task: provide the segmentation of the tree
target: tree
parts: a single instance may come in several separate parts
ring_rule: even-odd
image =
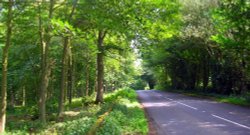
[[[88,28],[94,32],[96,36],[96,43],[98,52],[97,55],[97,91],[96,102],[98,103],[103,101],[103,93],[104,69],[105,65],[103,59],[104,59],[104,55],[106,51],[106,47],[105,42],[108,35],[125,35],[128,39],[132,40],[136,34],[143,34],[142,31],[148,27],[143,26],[143,25],[155,20],[154,15],[151,11],[158,12],[155,6],[159,6],[159,8],[163,8],[167,2],[157,1],[125,1],[126,0],[118,1],[113,0],[109,1],[101,1],[97,0],[91,1],[87,0],[85,3],[81,3],[82,9],[83,11],[81,12],[84,16],[85,21],[88,26]],[[159,10],[159,15],[164,13],[164,10]],[[159,5],[164,4],[161,6]]]
[[[0,121],[0,133],[3,133],[5,129],[6,117],[7,98],[7,78],[8,54],[9,48],[11,44],[12,27],[13,11],[12,13],[13,9],[14,1],[12,0],[10,0],[7,2],[8,6],[6,26],[7,30],[6,31],[6,38],[5,45],[3,49],[2,64],[2,75],[1,92],[1,104]]]
[[[104,42],[106,37],[108,33],[125,33],[128,28],[127,22],[129,21],[127,16],[125,17],[127,14],[132,13],[125,10],[129,5],[135,1],[130,2],[122,1],[116,2],[118,1],[101,1],[97,0],[91,1],[87,0],[83,5],[82,3],[82,8],[85,12],[82,11],[83,15],[85,15],[85,20],[90,23],[87,24],[89,24],[89,28],[93,30],[96,34],[96,44],[98,52],[96,62],[97,60],[97,89],[96,102],[99,103],[99,102],[103,102],[103,97],[104,65],[104,59],[105,47]]]
[[[250,34],[248,28],[249,24],[250,26],[249,11],[250,3],[246,0],[234,0],[230,1],[224,0],[220,1],[220,5],[217,9],[213,15],[214,22],[217,24],[216,27],[217,33],[212,36],[212,40],[216,42],[219,46],[220,53],[219,55],[220,57],[217,62],[217,68],[215,65],[214,69],[219,69],[213,79],[214,87],[221,90],[222,93],[228,94],[232,93],[239,94],[247,92],[247,87],[249,84],[249,62],[246,60],[250,58],[249,49],[250,51],[249,44],[250,44],[249,39]]]
[[[106,35],[106,31],[102,30],[99,30],[98,35],[97,46],[99,53],[98,51],[97,58],[97,90],[96,101],[97,103],[102,102],[103,102],[103,88],[104,72],[104,61],[103,63],[104,47],[103,42]]]
[[[198,0],[188,1],[190,0],[183,0],[179,3],[182,8],[176,7],[172,7],[173,13],[172,11],[172,16],[176,18],[171,24],[171,25],[164,20],[162,21],[158,21],[158,23],[152,31],[151,34],[152,34],[151,38],[148,38],[147,47],[145,44],[141,50],[144,61],[144,65],[152,71],[157,82],[157,87],[167,89],[169,86],[176,89],[192,89],[197,88],[202,86],[205,91],[208,85],[209,75],[210,70],[209,67],[209,62],[211,57],[212,43],[210,40],[210,36],[215,33],[215,32],[211,17],[211,9],[215,9],[217,5],[217,1],[215,0],[211,1],[207,0],[202,1]],[[158,33],[154,32],[157,27],[162,26],[163,29],[165,23],[165,28],[170,29],[167,31],[161,30],[162,32],[160,38]],[[163,15],[159,20],[164,19]]]
[[[71,37],[67,35],[71,35],[70,34],[69,32],[68,34],[66,30],[66,35],[64,37],[64,45],[62,59],[62,63],[61,80],[61,87],[60,91],[59,106],[59,110],[58,114],[60,118],[61,117],[64,110],[65,89],[66,89],[68,88],[67,84],[68,72],[72,66],[70,65],[72,65],[71,48],[70,49],[71,43]],[[76,8],[77,2],[76,0],[72,7],[71,11],[68,17],[66,17],[67,22],[69,22],[69,24],[72,20],[72,17],[74,14]]]
[[[39,32],[41,48],[41,77],[40,91],[39,94],[39,118],[43,124],[44,123],[46,122],[46,98],[47,90],[49,82],[50,75],[51,71],[51,62],[53,62],[49,60],[49,46],[51,38],[50,31],[51,33],[51,29],[50,26],[48,26],[44,28],[43,22],[41,14],[42,14],[41,7],[41,5],[40,4],[38,8],[39,18]],[[54,0],[50,0],[49,5],[49,9],[48,16],[49,22],[52,18],[53,10],[54,3]],[[44,2],[43,0],[42,4]]]

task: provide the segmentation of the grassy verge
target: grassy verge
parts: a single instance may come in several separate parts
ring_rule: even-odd
[[[41,125],[38,120],[33,121],[28,118],[24,118],[25,116],[19,111],[20,118],[8,121],[6,135],[10,134],[12,135],[16,134],[20,135],[33,133],[34,134],[59,134],[68,135],[89,134],[91,129],[97,135],[107,135],[105,134],[114,135],[132,134],[141,135],[147,135],[148,131],[147,121],[145,117],[144,112],[140,107],[140,105],[137,100],[137,96],[135,91],[129,88],[125,88],[105,95],[104,99],[105,103],[97,105],[92,103],[93,98],[81,99],[74,99],[71,105],[66,105],[67,110],[63,119],[58,120],[54,114],[47,116],[54,118],[45,125]]]
[[[105,134],[105,133],[118,135],[119,134],[130,134],[143,135],[147,134],[148,130],[147,120],[146,120],[144,112],[140,107],[140,105],[138,101],[137,100],[137,96],[135,91],[130,89],[122,89],[124,90],[119,90],[106,96],[105,98],[105,102],[109,103],[113,103],[113,108],[111,112],[107,117],[103,125],[98,132],[98,134]],[[115,129],[116,133],[108,129]]]
[[[179,93],[190,96],[201,98],[205,98],[213,100],[220,102],[233,104],[243,106],[250,107],[250,94],[243,95],[239,96],[233,95],[228,96],[224,95],[217,94],[211,93],[207,93],[199,91],[193,91],[177,90],[166,90],[172,92]]]

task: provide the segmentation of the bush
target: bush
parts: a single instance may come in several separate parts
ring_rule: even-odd
[[[245,98],[248,103],[250,104],[250,92],[249,92],[245,94]]]
[[[15,135],[16,134],[21,135],[28,134],[30,129],[34,129],[33,133],[40,134],[46,134],[79,135],[83,135],[88,133],[94,126],[96,124],[97,118],[107,112],[109,113],[103,118],[103,120],[97,129],[96,134],[99,135],[109,135],[132,134],[147,134],[148,130],[147,122],[144,115],[144,111],[139,108],[139,103],[135,100],[137,100],[137,96],[135,91],[128,88],[124,88],[105,95],[105,103],[96,105],[91,103],[93,103],[93,97],[73,99],[72,105],[66,104],[66,108],[70,108],[69,109],[83,106],[86,103],[90,103],[76,116],[72,117],[68,116],[63,119],[64,122],[59,122],[51,121],[46,124],[48,125],[41,125],[39,121],[31,121],[31,116],[29,115],[26,119],[22,114],[22,120],[18,121],[14,120],[7,122],[7,135],[11,134]],[[21,107],[11,113],[23,114],[23,112],[29,112],[36,113],[35,107],[25,108]],[[55,104],[51,104],[53,105],[48,106],[51,110],[49,111],[54,112],[53,108]],[[14,119],[19,119],[19,117],[15,116]],[[51,113],[49,116],[55,117]]]
[[[109,94],[105,95],[105,97],[104,101],[107,102],[113,102],[122,98],[127,98],[127,99],[135,101],[137,97],[137,96],[136,92],[132,89],[128,88],[123,88],[125,89],[120,89],[113,92]]]
[[[59,134],[68,135],[80,135],[87,134],[89,130],[96,120],[96,118],[90,117],[92,118],[88,117],[84,117],[82,118],[68,122],[63,123],[63,125],[59,126],[57,129],[57,130]]]
[[[102,126],[98,131],[98,135],[113,134],[117,135],[120,134],[147,134],[148,130],[147,122],[145,118],[144,111],[140,108],[139,107],[139,103],[136,101],[137,97],[136,93],[134,90],[127,88],[123,89],[121,89],[107,95],[106,95],[105,99],[106,103],[103,107],[101,112],[103,113],[109,109],[112,104],[112,111],[106,117]]]
[[[120,135],[121,133],[121,129],[119,121],[116,119],[117,118],[111,115],[108,115],[110,116],[106,117],[102,126],[97,132],[97,135]]]

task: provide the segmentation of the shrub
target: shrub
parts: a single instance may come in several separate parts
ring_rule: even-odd
[[[105,118],[104,122],[101,128],[97,131],[97,135],[120,135],[121,133],[121,129],[119,121],[115,118],[117,117],[113,117],[112,115],[109,115],[109,116]]]
[[[88,117],[84,117],[82,118],[68,122],[63,123],[63,125],[58,127],[57,129],[58,133],[58,134],[69,135],[80,135],[87,134],[87,133],[96,120],[96,118],[90,117],[92,118]]]
[[[128,88],[122,89],[121,89],[107,95],[106,95],[105,99],[106,103],[103,107],[101,112],[103,113],[109,109],[112,104],[112,110],[109,114],[105,119],[101,129],[98,131],[98,135],[113,134],[147,134],[148,130],[147,122],[145,118],[144,111],[140,108],[139,107],[139,103],[136,101],[137,97],[136,93],[134,90]]]

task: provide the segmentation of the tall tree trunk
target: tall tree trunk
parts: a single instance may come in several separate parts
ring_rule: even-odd
[[[85,96],[88,96],[89,94],[89,78],[90,80],[89,74],[90,70],[89,72],[89,65],[88,61],[86,66],[85,73],[86,78],[85,87]]]
[[[208,64],[209,60],[207,57],[209,56],[206,56],[203,62],[203,91],[206,91],[207,89],[208,84],[209,80],[209,62]]]
[[[69,66],[68,71],[68,100],[70,105],[72,101],[72,97],[73,83],[73,65],[72,61],[73,63],[72,58],[72,52],[70,51],[72,51],[70,47],[69,48],[69,58],[68,62]]]
[[[96,103],[103,102],[103,88],[104,72],[104,62],[103,64],[104,58],[104,48],[103,43],[106,33],[105,31],[100,30],[98,34],[97,46],[99,53],[98,51],[97,58],[97,90],[96,101],[95,101]]]
[[[8,10],[6,26],[7,26],[6,36],[6,40],[5,45],[3,49],[2,62],[2,76],[1,93],[1,103],[0,120],[0,133],[3,133],[5,129],[6,118],[6,114],[7,98],[7,75],[8,57],[8,52],[11,42],[10,44],[12,29],[12,12],[13,0],[9,0],[8,3]]]
[[[69,36],[65,36],[64,39],[64,46],[62,59],[61,82],[60,94],[59,101],[58,112],[58,116],[61,117],[63,116],[64,107],[64,103],[66,98],[65,94],[67,94],[67,90],[68,86],[67,85],[68,81],[67,83],[68,75],[67,77],[68,73],[68,63],[69,57],[70,43],[71,45],[70,41],[70,37]],[[71,20],[75,11],[75,10],[78,0],[75,0],[71,12],[68,17],[68,22],[71,22]]]
[[[26,91],[25,86],[22,86],[22,106],[25,106],[26,104]]]
[[[90,78],[90,71],[91,73],[90,68],[90,63],[91,65],[90,59],[89,50],[88,49],[87,54],[86,58],[87,56],[86,60],[85,75],[86,79],[85,80],[85,96],[89,96],[89,92]]]
[[[65,93],[66,83],[67,79],[68,63],[68,50],[70,45],[70,41],[69,37],[65,37],[64,42],[63,54],[62,59],[62,65],[61,80],[60,98],[59,101],[59,109],[58,116],[61,117],[62,117],[64,109],[64,105]]]
[[[72,54],[72,84],[71,82],[72,87],[72,91],[71,94],[73,99],[75,95],[75,75],[76,71],[75,66],[75,61],[73,60],[75,60]]]
[[[50,67],[49,63],[50,63],[48,58],[49,52],[49,48],[50,38],[51,38],[49,34],[51,29],[48,27],[45,31],[42,25],[41,8],[39,4],[39,29],[40,43],[42,47],[41,62],[41,67],[42,73],[40,86],[39,99],[39,118],[42,123],[46,123],[46,94],[49,82],[50,71]],[[50,20],[52,17],[53,8],[54,2],[53,0],[50,0],[49,17]]]

